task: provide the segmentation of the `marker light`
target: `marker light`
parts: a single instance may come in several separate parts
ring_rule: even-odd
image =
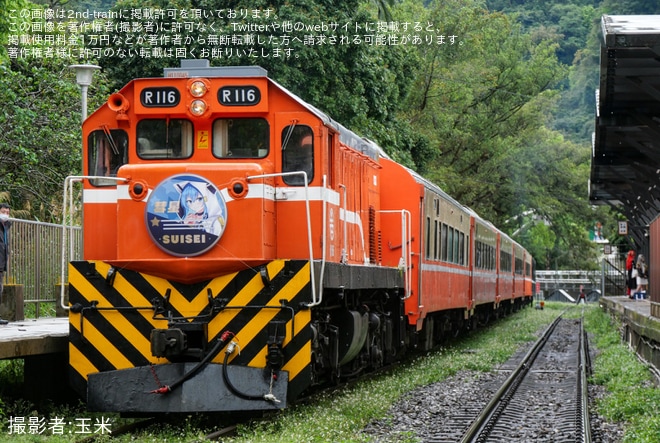
[[[192,96],[197,97],[201,97],[207,92],[207,88],[206,84],[202,81],[197,80],[191,83],[189,89]]]
[[[190,105],[190,111],[193,115],[198,116],[199,116],[203,115],[207,108],[207,103],[203,100],[194,100]]]

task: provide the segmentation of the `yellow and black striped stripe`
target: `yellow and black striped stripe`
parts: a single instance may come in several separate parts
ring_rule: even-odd
[[[282,348],[284,358],[283,369],[289,373],[289,398],[295,398],[310,382],[311,335],[310,331],[311,311],[305,306],[310,300],[310,275],[309,262],[277,260],[266,264],[267,279],[260,273],[260,269],[248,269],[195,284],[185,285],[133,271],[113,269],[106,263],[99,261],[72,262],[69,267],[70,337],[69,347],[72,384],[84,397],[88,374],[98,372],[167,363],[167,359],[151,356],[150,337],[152,329],[166,329],[168,325],[167,313],[175,318],[184,317],[189,321],[208,321],[208,342],[213,342],[225,331],[233,332],[241,353],[234,353],[230,364],[262,368],[266,367],[268,326],[273,320],[285,325],[285,337]],[[162,307],[164,312],[154,315],[156,306]],[[214,362],[221,363],[222,353],[215,357]]]

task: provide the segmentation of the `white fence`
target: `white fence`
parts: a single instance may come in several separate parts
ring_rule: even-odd
[[[625,265],[621,262],[614,262],[604,259],[601,264],[601,270],[536,270],[536,280],[540,285],[541,289],[545,291],[550,291],[558,289],[566,289],[579,290],[579,286],[583,286],[587,289],[591,288],[599,290],[602,295],[616,296],[625,294],[626,286]]]
[[[9,230],[10,258],[5,284],[23,285],[24,303],[35,303],[59,301],[62,266],[62,249],[63,229],[61,225],[30,221],[26,220],[12,219],[12,224]],[[69,256],[72,260],[81,258],[82,230],[78,226],[67,230],[67,255],[70,250],[70,241],[73,240],[73,257]]]

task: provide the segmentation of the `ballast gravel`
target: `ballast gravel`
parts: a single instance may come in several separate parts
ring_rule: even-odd
[[[369,440],[375,442],[431,442],[435,443],[460,441],[460,430],[442,429],[449,423],[460,423],[460,415],[474,409],[481,409],[506,378],[508,374],[494,371],[486,373],[465,370],[443,381],[419,388],[406,394],[401,400],[391,407],[385,418],[371,422],[362,432]],[[603,443],[619,443],[623,441],[623,427],[621,423],[610,423],[595,412],[593,406],[596,399],[604,396],[604,387],[589,385],[591,412],[592,441]],[[529,406],[540,411],[549,406],[540,397],[537,405]],[[551,429],[537,430],[548,436],[545,443],[553,442]],[[470,423],[463,423],[463,428],[467,428]]]

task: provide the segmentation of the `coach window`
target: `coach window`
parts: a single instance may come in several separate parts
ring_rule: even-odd
[[[193,129],[191,121],[180,119],[147,119],[139,121],[136,129],[137,133],[137,152],[139,157],[143,159],[152,159],[156,160],[167,159],[181,159],[188,158],[192,155],[193,139]]]
[[[515,261],[515,273],[520,275],[523,271],[523,261],[520,259],[516,258]]]
[[[442,224],[441,222],[437,222],[436,226],[435,235],[435,242],[436,254],[435,259],[437,260],[441,260],[441,240],[442,236],[441,234],[442,228]]]
[[[438,226],[439,222],[436,220],[434,220],[434,225],[433,234],[434,232],[433,246],[434,250],[433,257],[434,260],[438,260],[439,256],[439,235],[439,230]]]
[[[282,173],[304,171],[307,175],[307,182],[310,183],[314,176],[314,142],[313,131],[309,126],[301,125],[292,125],[284,128],[281,135],[282,157]],[[282,178],[287,185],[305,185],[302,174],[286,175]]]
[[[267,156],[269,151],[270,131],[267,120],[260,118],[234,118],[230,119],[219,119],[214,121],[213,128],[213,155],[219,158],[263,158]]]
[[[124,130],[116,129],[110,130],[97,130],[90,133],[87,140],[88,144],[88,164],[87,164],[89,175],[100,177],[115,177],[120,166],[128,162],[128,135]],[[96,186],[114,186],[117,182],[114,180],[92,179],[89,181]]]
[[[454,229],[450,227],[448,231],[448,235],[447,244],[448,248],[447,255],[447,261],[449,262],[453,262],[454,260],[454,233],[455,233]]]
[[[475,243],[475,267],[480,268],[482,268],[482,252],[481,250],[482,244],[478,239]]]
[[[465,234],[462,232],[460,232],[459,249],[459,262],[460,266],[465,264],[465,254],[464,256],[465,248]]]
[[[431,222],[430,217],[427,216],[426,219],[425,238],[426,236],[426,248],[425,246],[426,252],[425,257],[426,259],[430,259],[430,253],[431,237],[430,230]]]
[[[443,223],[441,227],[441,260],[443,261],[447,261],[447,254],[448,246],[447,248],[448,231],[448,227],[447,225]]]
[[[512,258],[511,254],[504,251],[500,251],[500,271],[510,273],[511,271],[511,266]]]

